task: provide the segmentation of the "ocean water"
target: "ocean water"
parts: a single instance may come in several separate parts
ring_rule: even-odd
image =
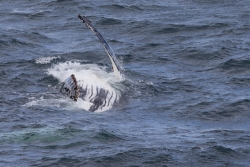
[[[250,165],[250,8],[250,0],[187,0],[165,1],[155,0],[121,1],[115,0],[109,1],[51,0],[31,1],[14,1],[0,1],[0,150],[0,166],[21,167],[31,166],[35,167],[90,166],[96,167],[141,166],[172,166],[185,167],[190,166],[245,167]],[[87,112],[89,105],[82,101],[76,103],[58,92],[63,80],[72,73],[81,74],[90,80],[96,77],[100,82],[105,81],[110,87],[122,90],[120,101],[104,112]],[[114,51],[124,74],[124,81],[118,81],[114,78],[110,61],[97,37],[78,19],[78,13],[87,16],[107,40]]]

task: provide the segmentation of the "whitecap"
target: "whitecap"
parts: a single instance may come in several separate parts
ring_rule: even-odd
[[[35,59],[35,63],[38,64],[47,64],[52,63],[50,62],[57,59],[61,59],[61,57],[59,56],[53,56],[49,57],[42,57]]]

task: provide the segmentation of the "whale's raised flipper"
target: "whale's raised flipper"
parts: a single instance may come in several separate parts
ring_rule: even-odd
[[[121,70],[118,65],[115,55],[113,51],[107,42],[103,37],[91,23],[85,16],[78,15],[79,19],[83,21],[88,28],[90,28],[99,39],[103,45],[111,61],[113,68],[115,77],[119,78],[120,79],[122,78],[121,71]]]

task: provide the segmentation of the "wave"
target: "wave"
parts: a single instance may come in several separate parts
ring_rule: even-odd
[[[122,22],[122,21],[118,19],[108,18],[103,18],[100,22],[101,25],[110,25],[121,24]]]
[[[141,9],[140,6],[136,5],[119,4],[112,4],[108,5],[104,4],[106,5],[102,5],[99,7],[104,8],[108,10],[118,11],[121,12],[121,11],[124,12],[122,11],[126,12],[141,11],[143,11],[142,7]]]
[[[48,144],[56,142],[67,139],[72,138],[73,134],[81,132],[83,130],[73,128],[46,126],[48,127],[34,128],[30,129],[30,128],[25,129],[11,132],[3,133],[0,136],[0,143],[37,143],[37,142],[41,143],[46,143]]]
[[[229,24],[225,23],[215,23],[211,24],[207,24],[193,25],[177,24],[172,24],[167,26],[169,27],[165,28],[162,28],[158,30],[158,33],[161,34],[175,33],[180,32],[184,32],[197,31],[201,31],[214,29],[223,28],[229,27]]]
[[[233,59],[231,59],[225,62],[220,65],[220,69],[221,69],[225,71],[232,71],[234,72],[243,71],[247,70],[247,72],[250,68],[250,61],[249,59],[241,60]]]
[[[221,105],[216,104],[213,102],[200,102],[196,104],[187,106],[187,112],[185,112],[181,113],[182,116],[187,117],[193,117],[197,118],[201,120],[222,121],[229,120],[233,120],[237,119],[241,117],[247,117],[249,116],[248,112],[249,106],[249,99],[239,99],[235,101],[224,103],[219,104]]]

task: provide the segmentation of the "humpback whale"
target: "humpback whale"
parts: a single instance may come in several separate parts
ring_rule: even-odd
[[[61,94],[66,94],[68,97],[74,101],[76,101],[80,98],[85,101],[90,102],[91,104],[89,111],[93,111],[93,112],[98,110],[100,111],[106,108],[111,108],[113,104],[119,101],[121,95],[119,91],[104,83],[89,82],[80,78],[77,78],[75,74],[71,74],[63,83],[60,89]],[[111,62],[114,74],[114,75],[117,79],[121,80],[122,78],[121,70],[119,66],[114,53],[108,43],[98,31],[92,24],[85,16],[78,15],[78,18],[97,36],[101,42],[105,49],[108,55]]]

